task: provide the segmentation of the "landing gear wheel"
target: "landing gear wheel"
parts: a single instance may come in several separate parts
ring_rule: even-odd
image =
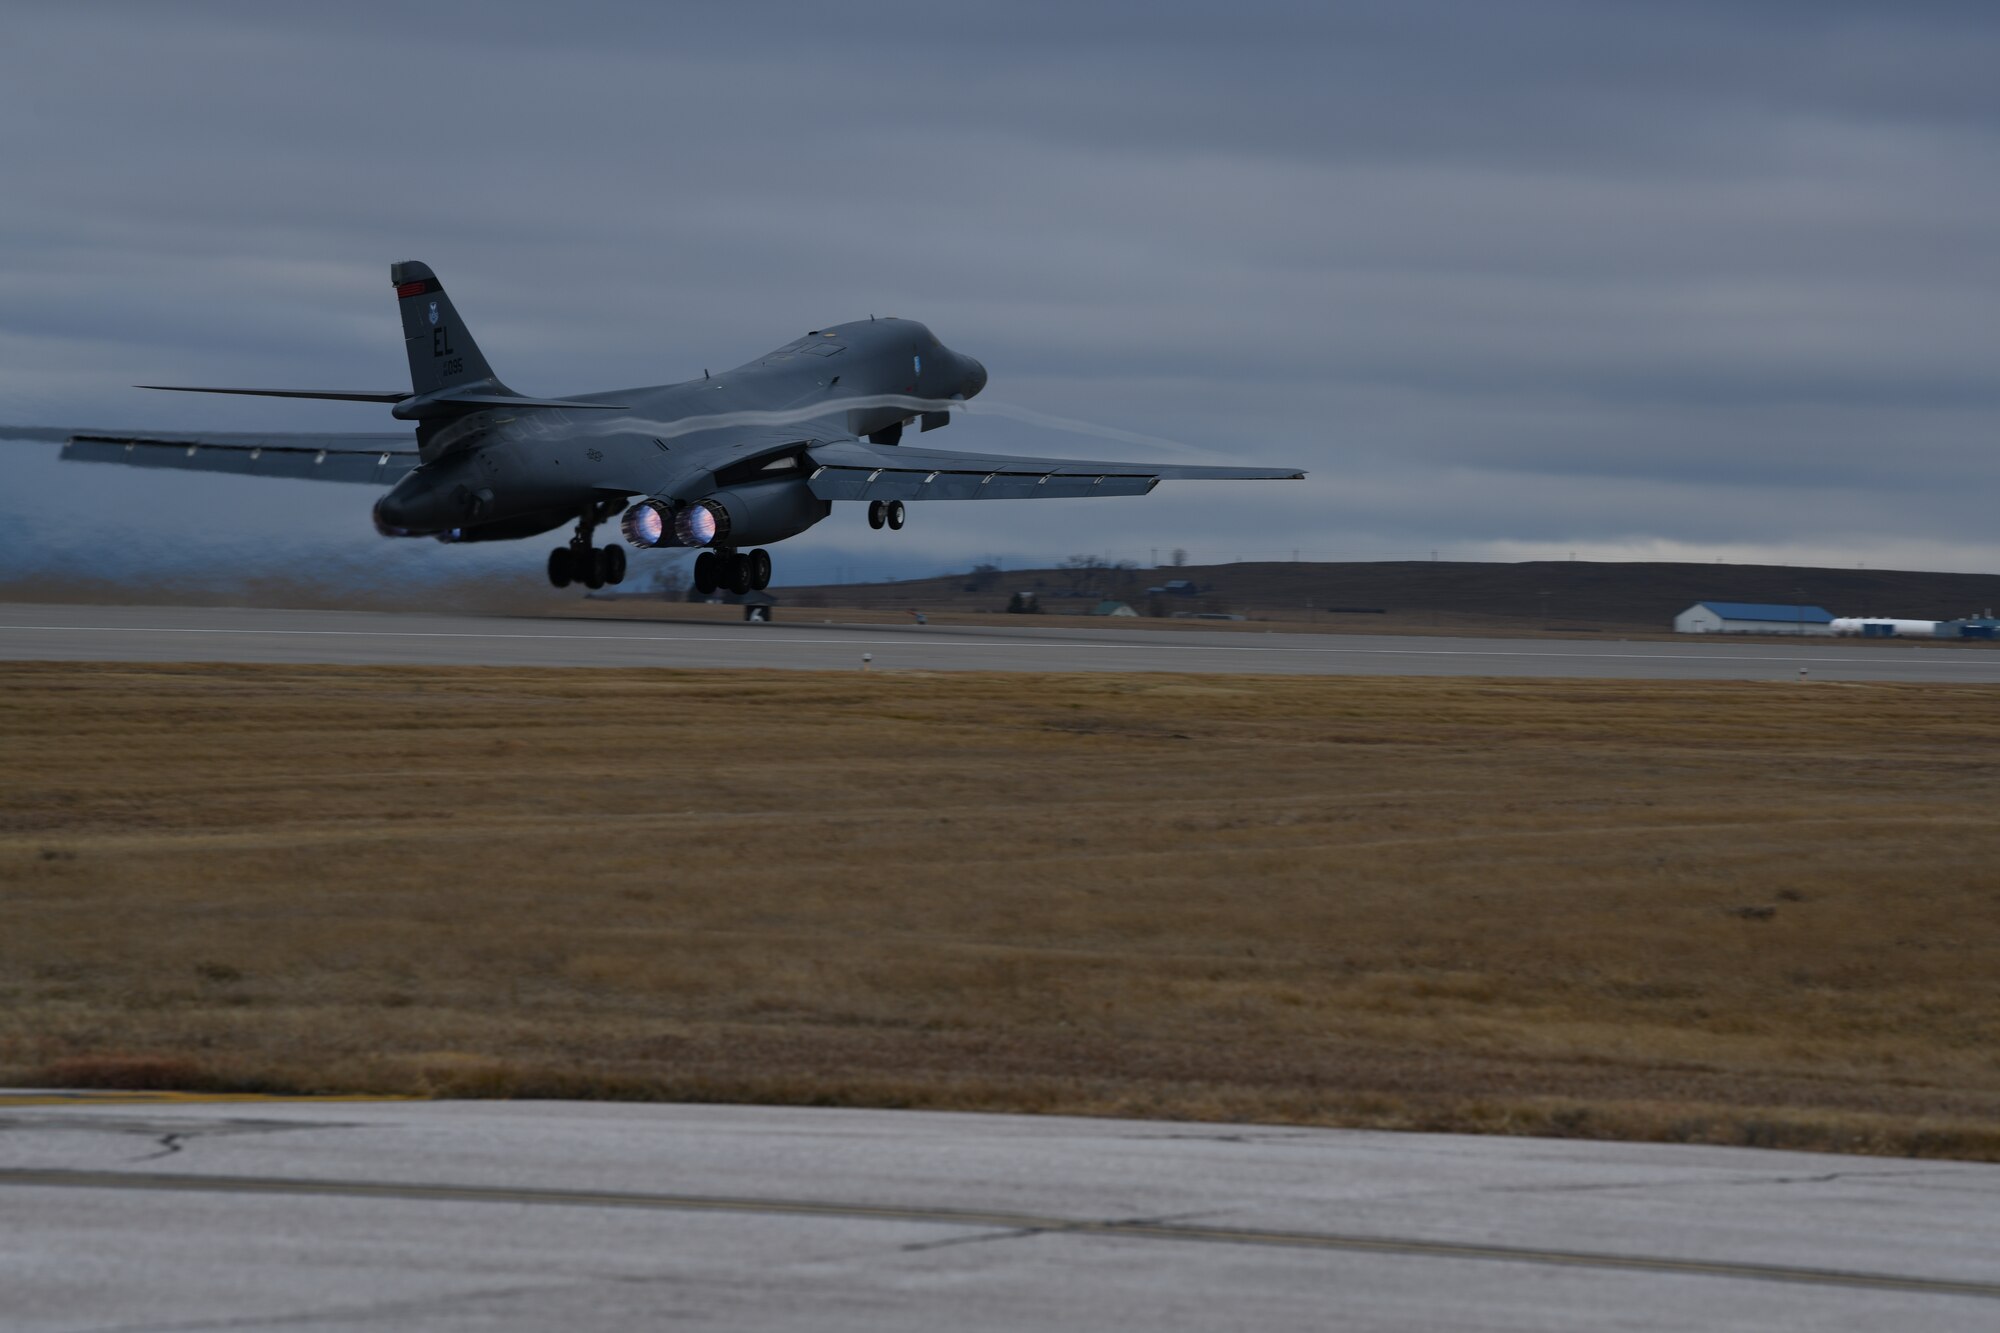
[[[622,583],[627,569],[627,557],[623,548],[615,546],[605,546],[602,550],[604,573],[604,580],[607,584],[616,585]]]
[[[751,589],[749,561],[740,555],[732,553],[723,558],[723,566],[721,582],[733,593],[740,596],[748,593]]]
[[[605,583],[605,572],[606,562],[604,549],[586,547],[576,553],[575,562],[580,572],[582,582],[591,590],[601,589]]]
[[[571,549],[565,546],[552,549],[547,564],[547,577],[554,588],[565,588],[573,581],[574,573]]]
[[[772,560],[767,550],[759,548],[750,552],[745,561],[748,567],[750,588],[757,590],[767,589],[772,575]]]
[[[868,517],[869,526],[873,529],[880,529],[884,526],[886,519],[886,507],[884,502],[878,500],[869,502]]]
[[[705,596],[716,591],[718,584],[718,557],[714,551],[704,550],[696,558],[693,571],[694,584],[697,592]]]
[[[899,531],[904,527],[905,519],[905,509],[902,501],[896,500],[887,503],[885,517],[889,529]]]

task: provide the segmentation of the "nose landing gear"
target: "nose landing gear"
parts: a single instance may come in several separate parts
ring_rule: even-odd
[[[887,501],[870,501],[868,513],[868,521],[871,528],[879,530],[886,525],[890,530],[902,530],[905,520],[905,510],[903,502],[899,500]]]

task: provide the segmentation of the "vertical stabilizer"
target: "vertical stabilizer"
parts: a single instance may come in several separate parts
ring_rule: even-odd
[[[397,294],[414,394],[418,396],[454,390],[505,394],[511,392],[499,383],[432,270],[424,262],[406,261],[391,265],[390,275]]]

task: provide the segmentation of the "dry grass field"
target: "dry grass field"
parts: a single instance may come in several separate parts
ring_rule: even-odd
[[[726,1100],[1056,1111],[1742,1143],[2000,1158],[2000,690],[1883,685],[654,672],[6,664],[0,667],[0,1080],[26,1084]]]

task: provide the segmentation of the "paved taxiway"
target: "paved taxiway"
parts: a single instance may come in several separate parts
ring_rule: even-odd
[[[815,622],[798,612],[771,624],[254,609],[0,604],[0,660],[199,661],[350,664],[852,669],[868,654],[877,670],[1156,671],[1320,675],[1394,675],[1794,680],[1802,666],[1813,680],[2000,683],[2000,650],[1931,648],[1806,639],[1798,644],[1538,639],[1122,630],[1113,628],[857,626]]]
[[[816,1330],[1147,1328],[1985,1330],[2000,1325],[2000,1167],[1727,1149],[1104,1120],[776,1108],[498,1103],[194,1101],[99,1094],[43,1097],[0,1093],[0,1324],[11,1330],[259,1328],[296,1323],[319,1329],[618,1329],[661,1324]]]

